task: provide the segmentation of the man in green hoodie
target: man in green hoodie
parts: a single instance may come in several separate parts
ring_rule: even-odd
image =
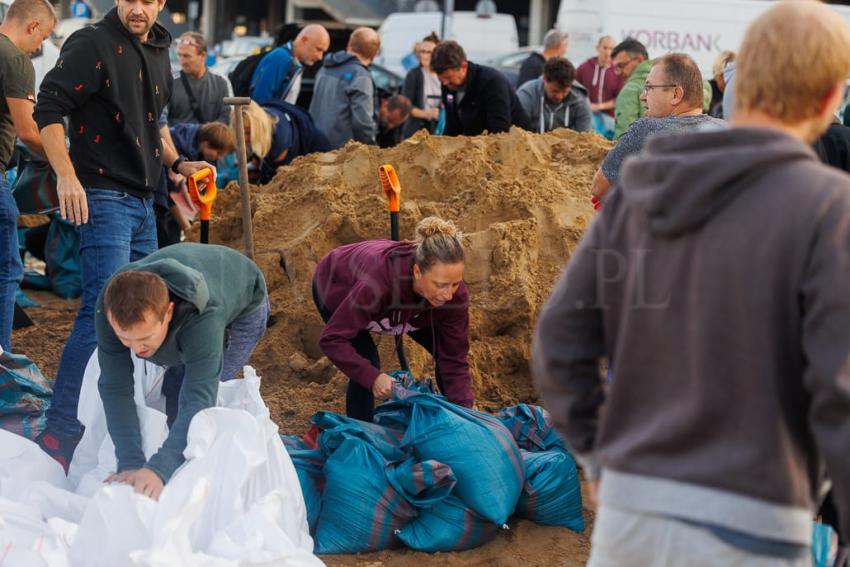
[[[616,72],[620,74],[626,82],[616,99],[615,108],[615,128],[614,139],[616,140],[628,129],[631,124],[646,115],[646,108],[641,99],[647,79],[654,61],[649,59],[648,52],[645,46],[638,40],[631,38],[627,38],[616,46],[612,52],[612,63]],[[713,93],[710,84],[703,80],[703,111],[708,111]]]
[[[268,293],[262,272],[252,261],[232,249],[219,246],[184,243],[169,246],[124,267],[110,280],[98,298],[96,312],[97,347],[101,373],[98,385],[110,435],[114,443],[118,463],[117,470],[107,481],[129,483],[137,491],[157,500],[168,479],[182,463],[190,422],[197,412],[215,405],[219,380],[230,380],[246,362],[264,332],[269,313]],[[169,415],[170,432],[161,448],[149,459],[145,458],[133,394],[133,363],[131,354],[159,365],[184,368],[176,416]]]

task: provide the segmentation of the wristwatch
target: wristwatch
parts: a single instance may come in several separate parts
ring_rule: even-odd
[[[185,157],[181,155],[172,163],[171,168],[171,169],[174,173],[179,174],[179,169],[178,171],[179,166],[187,159]]]

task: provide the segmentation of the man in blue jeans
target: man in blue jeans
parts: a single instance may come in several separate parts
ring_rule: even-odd
[[[7,15],[0,28],[0,109],[0,346],[5,351],[11,351],[11,334],[13,322],[16,290],[23,273],[17,234],[18,209],[10,191],[6,176],[12,157],[16,136],[36,153],[44,154],[36,124],[31,117],[35,98],[34,69],[28,54],[35,52],[54,27],[56,20],[55,14],[48,4],[40,0],[16,0],[9,8]]]
[[[158,249],[152,195],[164,164],[186,177],[209,165],[204,162],[188,162],[162,141],[158,119],[170,97],[172,82],[168,52],[172,38],[156,20],[166,1],[116,0],[116,6],[100,22],[76,33],[65,42],[55,68],[49,72],[42,83],[34,115],[40,131],[47,157],[57,175],[57,188],[62,216],[76,223],[79,234],[83,294],[81,306],[60,362],[46,429],[36,442],[67,469],[82,430],[77,419],[77,406],[84,369],[95,347],[94,306],[101,288],[117,269]],[[63,117],[70,117],[70,155],[66,148]]]

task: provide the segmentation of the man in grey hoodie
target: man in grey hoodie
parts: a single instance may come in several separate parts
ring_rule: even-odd
[[[529,122],[533,131],[540,133],[546,132],[559,128],[569,128],[580,132],[589,131],[592,127],[592,112],[587,92],[583,86],[575,82],[576,69],[566,58],[551,58],[544,64],[542,77],[526,82],[517,92],[517,96],[523,109],[529,118]]]
[[[363,27],[355,30],[350,37],[346,50],[333,53],[325,58],[322,69],[318,72],[309,111],[317,128],[326,135],[333,148],[340,148],[350,140],[375,145],[378,128],[378,109],[377,92],[369,68],[380,48],[380,38],[375,30]]]
[[[598,504],[589,566],[713,565],[811,565],[812,519],[823,492],[824,471],[831,477],[844,542],[850,534],[850,309],[847,290],[850,273],[850,176],[821,164],[808,145],[829,125],[850,74],[850,26],[820,2],[781,2],[762,14],[749,28],[736,62],[741,75],[731,129],[654,137],[640,156],[628,158],[600,216],[587,232],[541,314],[532,351],[537,384],[557,426],[581,462]],[[616,377],[606,386],[598,372],[603,357],[616,366]]]

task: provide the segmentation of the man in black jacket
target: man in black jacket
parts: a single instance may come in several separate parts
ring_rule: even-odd
[[[435,49],[432,57],[431,68],[438,75],[443,86],[442,97],[446,115],[445,135],[478,135],[487,132],[491,133],[506,132],[513,125],[528,129],[528,120],[510,83],[498,70],[467,61],[466,55],[463,49],[456,41],[442,41]]]
[[[65,42],[56,65],[43,80],[34,113],[48,159],[57,176],[57,188],[62,216],[79,225],[81,268],[84,292],[80,309],[61,358],[45,432],[38,439],[39,444],[67,469],[80,434],[76,412],[83,372],[95,346],[94,305],[101,288],[117,269],[158,249],[152,194],[164,164],[186,177],[209,165],[205,162],[188,162],[177,154],[170,145],[162,143],[158,119],[171,94],[172,82],[168,52],[172,38],[156,20],[166,1],[116,0],[116,6],[99,22],[74,34]],[[64,117],[70,117],[70,156],[66,147]]]

